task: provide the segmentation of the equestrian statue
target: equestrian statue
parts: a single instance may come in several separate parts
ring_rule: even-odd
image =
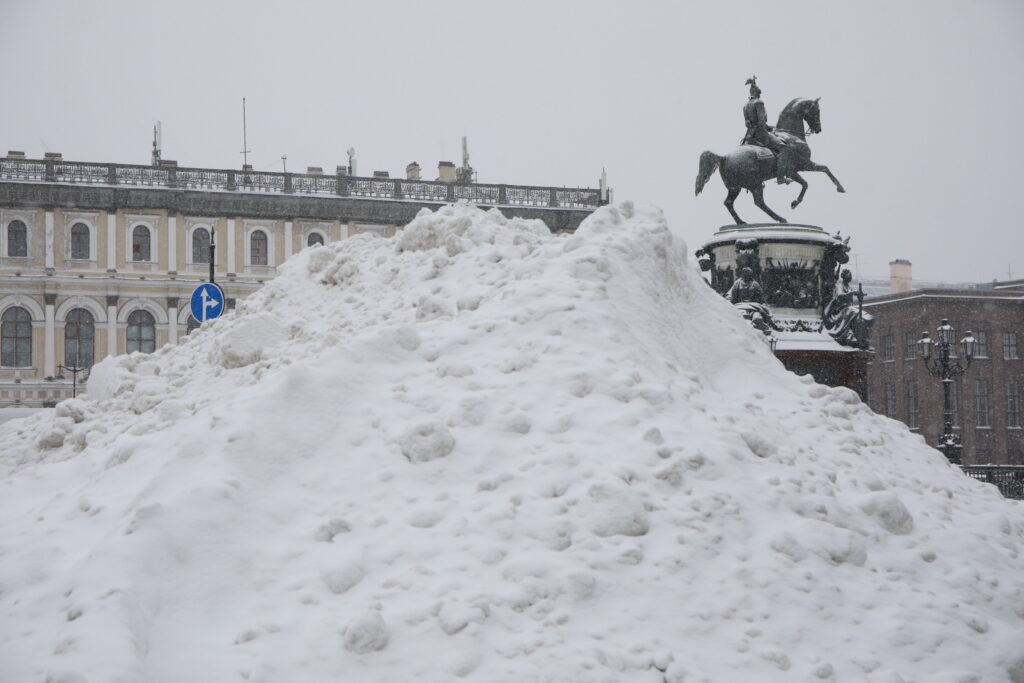
[[[818,171],[827,174],[841,193],[846,191],[827,166],[811,162],[811,149],[805,140],[808,133],[821,133],[819,99],[798,98],[791,101],[782,111],[774,128],[768,125],[765,107],[760,98],[761,92],[755,76],[745,81],[749,87],[749,98],[743,109],[746,133],[739,147],[723,157],[707,150],[701,155],[695,189],[698,196],[717,168],[728,191],[724,203],[737,224],[744,224],[732,205],[743,188],[753,193],[755,205],[781,224],[787,221],[771,210],[763,201],[764,182],[774,177],[780,185],[794,180],[802,187],[799,196],[790,204],[793,210],[801,203],[807,190],[808,184],[800,175],[799,171]]]

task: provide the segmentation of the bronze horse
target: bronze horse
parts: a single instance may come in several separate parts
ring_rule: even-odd
[[[724,157],[707,150],[701,155],[695,189],[698,196],[717,167],[728,192],[724,202],[737,224],[744,224],[734,209],[733,204],[741,189],[746,189],[753,193],[755,204],[779,223],[786,223],[785,219],[772,211],[764,202],[763,194],[764,182],[776,176],[776,162],[774,154],[766,148],[753,145],[741,145]],[[794,210],[802,201],[808,186],[806,181],[799,175],[799,171],[818,171],[826,173],[835,185],[838,192],[846,191],[827,166],[812,162],[810,148],[806,142],[805,121],[811,133],[821,133],[820,113],[818,99],[798,98],[791,101],[781,112],[773,133],[794,149],[789,175],[802,187],[799,195],[790,205]]]

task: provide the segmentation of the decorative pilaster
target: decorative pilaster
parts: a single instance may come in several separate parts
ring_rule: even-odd
[[[117,315],[118,295],[109,295],[106,297],[107,309],[107,355],[112,356],[117,355]]]
[[[168,216],[168,275],[177,275],[177,237],[176,230],[177,224],[175,215]]]
[[[117,216],[115,211],[107,214],[107,272],[112,273],[116,273],[116,224]]]
[[[52,270],[54,267],[54,214],[52,210],[45,211],[45,268]]]
[[[285,235],[285,252],[284,256],[286,260],[293,254],[293,221],[289,220],[286,220],[284,225]]]
[[[229,276],[233,276],[237,273],[235,261],[235,219],[229,218],[227,221],[227,235],[226,244],[222,247],[227,250],[227,272]]]
[[[55,344],[55,310],[56,294],[44,294],[45,310],[44,364],[43,372],[45,377],[53,377],[56,373]]]
[[[168,345],[177,345],[178,331],[177,325],[178,323],[178,314],[179,298],[175,297],[167,297],[167,304],[168,326]]]

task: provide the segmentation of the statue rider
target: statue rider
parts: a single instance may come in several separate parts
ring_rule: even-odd
[[[749,86],[749,98],[743,109],[743,113],[746,126],[746,134],[741,144],[757,145],[770,149],[776,156],[777,169],[776,176],[778,184],[790,183],[789,170],[791,166],[791,151],[784,141],[771,132],[774,128],[768,125],[765,107],[760,98],[761,90],[756,83],[756,75],[745,81]]]

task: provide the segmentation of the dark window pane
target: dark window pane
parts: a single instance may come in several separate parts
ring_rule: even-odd
[[[149,312],[141,309],[133,312],[129,315],[127,331],[127,345],[126,349],[128,353],[139,351],[146,353],[152,353],[155,349],[155,319]]]
[[[4,367],[32,367],[32,334],[31,315],[22,307],[13,307],[6,310],[0,319],[0,362]]]
[[[150,244],[151,238],[149,229],[145,226],[139,225],[133,229],[132,238],[132,260],[146,262],[151,260],[150,255],[151,255]]]
[[[1014,360],[1018,359],[1017,338],[1017,334],[1014,332],[1003,333],[1003,338],[1004,360]]]
[[[11,257],[25,257],[28,255],[27,251],[27,226],[23,221],[15,220],[8,225],[7,240],[7,255]]]
[[[988,380],[977,379],[975,383],[976,415],[976,426],[981,427],[986,427],[991,426],[990,399],[990,385]]]
[[[259,265],[263,266],[268,264],[268,250],[267,237],[266,233],[260,230],[257,230],[252,233],[250,238],[251,246],[251,255],[250,259],[252,265]]]
[[[66,318],[65,327],[65,357],[64,366],[86,368],[92,366],[94,362],[95,336],[95,327],[93,315],[87,310],[79,308],[71,311]]]
[[[989,358],[987,338],[987,333],[983,331],[972,332],[976,340],[975,355],[976,358]]]
[[[71,258],[86,260],[90,258],[90,232],[87,225],[80,223],[76,223],[71,230]]]
[[[196,329],[200,328],[200,324],[193,316],[189,315],[187,322],[186,334],[189,334]]]
[[[324,241],[323,237],[318,233],[310,233],[307,240],[307,246],[319,245],[323,245]]]
[[[209,264],[210,231],[205,228],[198,228],[192,232],[192,262],[198,264]]]

